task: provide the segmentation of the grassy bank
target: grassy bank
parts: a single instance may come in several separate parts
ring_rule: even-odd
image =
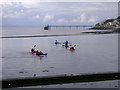
[[[73,83],[88,82],[102,81],[111,80],[120,80],[120,73],[116,72],[118,73],[102,73],[94,74],[78,75],[65,75],[57,76],[53,76],[47,77],[49,76],[43,77],[34,77],[28,78],[12,79],[7,79],[2,81],[2,88],[10,88],[21,87],[30,86],[45,85],[60,84],[69,83]]]

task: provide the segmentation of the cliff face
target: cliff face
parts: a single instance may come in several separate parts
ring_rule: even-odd
[[[96,24],[95,27],[96,28],[120,28],[120,16],[117,18],[113,19],[109,19]]]

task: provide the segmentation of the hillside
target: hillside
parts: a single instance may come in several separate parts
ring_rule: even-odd
[[[117,18],[113,19],[109,19],[96,24],[94,28],[92,29],[108,29],[112,28],[110,29],[120,28],[120,16]]]

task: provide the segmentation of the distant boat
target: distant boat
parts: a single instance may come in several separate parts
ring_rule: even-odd
[[[44,30],[49,30],[49,26],[48,25],[44,27]]]

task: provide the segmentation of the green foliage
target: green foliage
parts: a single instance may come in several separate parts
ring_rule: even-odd
[[[113,22],[115,20],[113,19],[109,19],[104,22],[105,24],[109,22]]]
[[[98,22],[95,26],[98,27],[100,26]]]
[[[119,15],[117,19],[120,19],[120,17]]]
[[[105,20],[101,22],[96,24],[95,27],[102,28],[113,28],[119,26],[120,26],[120,16],[117,17],[117,18]]]

